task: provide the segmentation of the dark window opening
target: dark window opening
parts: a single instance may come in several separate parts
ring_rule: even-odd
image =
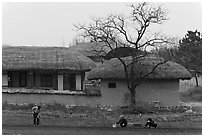
[[[41,77],[41,87],[52,87],[53,83],[52,75],[50,74],[42,74]]]
[[[63,80],[63,89],[66,90],[76,90],[76,78],[75,74],[65,74]]]
[[[27,73],[23,71],[21,72],[19,72],[19,83],[20,87],[26,87],[27,85],[27,74],[26,76]]]
[[[27,72],[25,71],[8,71],[8,87],[26,87],[27,85]]]
[[[112,82],[108,83],[108,88],[116,88],[116,83],[115,82]]]
[[[74,74],[70,74],[70,90],[76,90],[76,76]]]

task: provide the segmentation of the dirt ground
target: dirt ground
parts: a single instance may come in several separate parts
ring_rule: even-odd
[[[25,110],[2,110],[2,134],[6,134],[15,135],[19,134],[26,135],[34,135],[38,134],[47,135],[77,135],[75,134],[84,135],[88,134],[105,135],[111,135],[116,134],[129,135],[133,134],[138,135],[158,134],[159,135],[181,135],[193,135],[202,134],[202,113],[163,113],[143,114],[142,116],[135,114],[127,114],[126,117],[128,121],[128,128],[112,128],[112,124],[118,120],[118,114],[113,111],[109,112],[104,110],[102,111],[98,111],[90,110],[90,112],[85,112],[77,109],[72,112],[67,113],[63,113],[58,111],[50,112],[42,112],[40,119],[42,120],[39,127],[32,126],[33,122],[32,112]],[[148,117],[154,118],[155,123],[159,124],[157,129],[143,128]],[[136,122],[139,126],[133,126]]]
[[[158,128],[156,129],[130,127],[123,128],[117,127],[118,128],[106,127],[80,127],[60,126],[44,126],[34,127],[30,125],[3,125],[2,128],[2,134],[7,135],[7,134],[14,135],[20,135],[18,134],[25,135],[201,135],[202,133],[202,129],[200,128],[180,128]]]

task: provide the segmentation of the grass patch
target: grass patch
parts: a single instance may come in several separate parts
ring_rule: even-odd
[[[135,106],[131,106],[123,108],[121,108],[122,115],[123,114],[141,114],[139,113],[143,114],[156,113],[181,113],[186,111],[191,108],[187,106],[161,106],[157,104],[140,103],[139,103],[135,103],[137,104]]]
[[[56,103],[52,104],[45,104],[41,105],[42,107],[41,113],[42,113],[55,116],[56,114],[59,115],[61,115],[57,113],[60,113],[64,115],[68,114],[69,115],[89,115],[89,116],[93,115],[97,117],[98,116],[113,115],[118,116],[122,114],[141,114],[139,113],[146,114],[152,113],[169,112],[167,113],[171,112],[175,113],[179,112],[180,113],[184,112],[190,108],[186,106],[161,106],[157,104],[151,104],[139,102],[138,101],[134,107],[130,106],[122,107],[116,107],[106,106],[104,109],[104,106],[93,107],[85,106],[64,106],[66,105]],[[35,104],[10,104],[6,102],[2,104],[2,109],[5,110],[23,110],[30,111],[33,106],[35,106]]]
[[[195,87],[191,88],[184,92],[180,92],[180,97],[182,101],[186,102],[187,101],[198,102],[202,102],[202,87],[200,86],[193,86]]]

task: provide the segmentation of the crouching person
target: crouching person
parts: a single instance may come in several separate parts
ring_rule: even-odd
[[[34,126],[39,126],[40,120],[39,115],[41,107],[42,106],[34,106],[33,108],[32,106],[33,116],[33,122]]]
[[[128,122],[127,121],[123,115],[122,116],[121,114],[120,119],[116,124],[116,125],[120,124],[121,127],[126,127]]]
[[[158,127],[157,126],[156,122],[155,124],[154,121],[150,118],[148,118],[146,123],[145,127],[149,126],[149,128],[153,127],[154,128]]]

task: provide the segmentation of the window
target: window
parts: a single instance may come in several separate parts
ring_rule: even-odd
[[[44,87],[52,87],[53,83],[52,82],[53,78],[52,80],[52,75],[50,74],[44,74],[42,75],[41,76],[41,86]]]
[[[108,88],[116,88],[116,83],[115,82],[112,82],[108,83]]]
[[[26,76],[27,73],[23,71],[21,72],[19,72],[19,83],[20,87],[26,87],[27,85],[27,74]]]
[[[63,89],[66,90],[76,90],[76,78],[75,74],[65,74],[63,80]]]

